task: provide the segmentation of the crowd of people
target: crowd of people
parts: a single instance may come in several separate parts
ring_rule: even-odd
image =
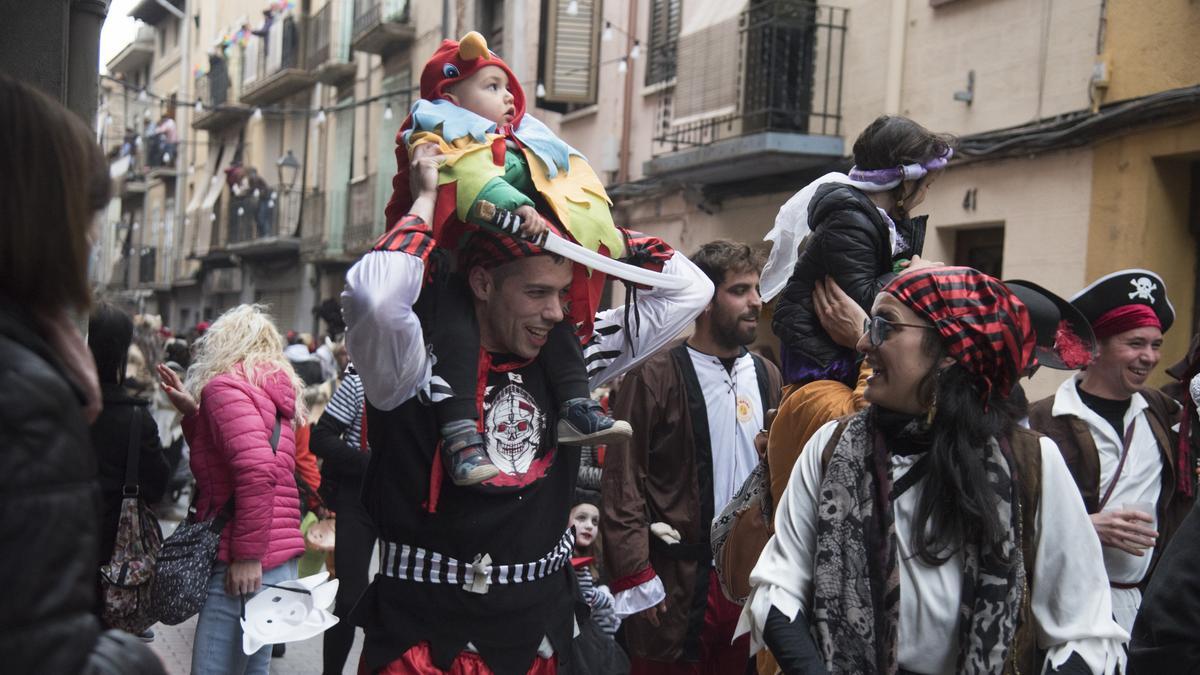
[[[1200,340],[1169,371],[1174,388],[1148,387],[1176,315],[1161,275],[1146,269],[1115,270],[1064,298],[1036,284],[923,259],[926,217],[913,215],[954,153],[955,140],[902,117],[880,116],[857,137],[850,171],[829,173],[803,187],[778,212],[769,255],[744,241],[712,240],[686,255],[659,238],[616,226],[603,187],[583,158],[527,112],[520,82],[476,32],[440,47],[421,73],[421,100],[401,129],[387,231],[348,272],[342,297],[320,308],[328,339],[280,332],[265,306],[237,305],[179,340],[153,321],[92,297],[86,274],[94,216],[110,198],[106,163],[83,122],[31,87],[0,75],[0,173],[9,176],[0,205],[0,412],[2,538],[9,583],[0,614],[0,657],[12,673],[161,673],[162,665],[147,647],[161,608],[180,604],[152,582],[170,560],[158,526],[182,492],[191,498],[184,522],[213,533],[207,559],[196,558],[192,673],[266,673],[282,645],[255,637],[253,598],[266,587],[308,597],[300,604],[315,612],[317,576],[339,580],[323,635],[323,671],[393,675],[566,673],[705,674],[1185,673],[1200,669],[1200,519],[1196,507]],[[1041,367],[1071,371],[1051,397],[1029,403],[1021,384]],[[600,292],[608,279],[626,281],[627,304],[602,309]],[[779,352],[759,348],[764,304],[771,301]],[[358,628],[364,633],[360,663],[346,664]]]

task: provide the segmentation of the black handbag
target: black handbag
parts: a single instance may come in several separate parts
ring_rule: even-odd
[[[158,521],[140,496],[140,489],[138,484],[142,409],[134,408],[132,417],[122,502],[113,551],[109,561],[100,566],[100,581],[103,605],[102,618],[108,627],[120,629],[137,635],[149,628],[156,621],[152,606],[152,585],[157,559],[163,540]]]
[[[152,611],[163,624],[177,625],[197,614],[203,606],[208,592],[207,586],[217,554],[222,530],[233,514],[234,503],[232,496],[214,518],[197,522],[194,498],[187,517],[163,543],[158,559],[157,568],[152,587]],[[272,453],[276,452],[281,430],[281,418],[277,412],[270,443]]]

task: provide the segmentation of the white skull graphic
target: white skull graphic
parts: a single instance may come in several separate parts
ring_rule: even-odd
[[[486,446],[489,457],[499,470],[508,474],[524,474],[529,468],[540,442],[545,424],[545,417],[532,398],[524,389],[514,384],[508,384],[496,395],[486,413]]]
[[[1157,285],[1148,277],[1141,277],[1136,279],[1131,279],[1130,282],[1133,286],[1134,290],[1128,294],[1129,299],[1136,299],[1147,300],[1152,304],[1156,303],[1152,292],[1158,289]]]

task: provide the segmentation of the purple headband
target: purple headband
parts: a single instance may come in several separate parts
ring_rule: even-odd
[[[848,174],[851,180],[879,185],[898,184],[905,180],[917,180],[925,176],[928,172],[944,168],[953,154],[953,148],[948,148],[944,154],[922,163],[914,163],[886,169],[863,170],[853,166]]]

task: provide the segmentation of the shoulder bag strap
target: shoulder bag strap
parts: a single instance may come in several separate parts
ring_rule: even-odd
[[[137,406],[132,406],[133,412],[130,427],[130,435],[128,445],[126,470],[123,491],[123,496],[137,496],[139,491],[138,479],[139,469],[140,449],[141,409]]]
[[[1136,426],[1136,416],[1128,426],[1124,435],[1122,453],[1112,479],[1108,487],[1099,502],[1098,511],[1102,511],[1109,500],[1113,491],[1117,484],[1120,477],[1130,449],[1131,443]]]

